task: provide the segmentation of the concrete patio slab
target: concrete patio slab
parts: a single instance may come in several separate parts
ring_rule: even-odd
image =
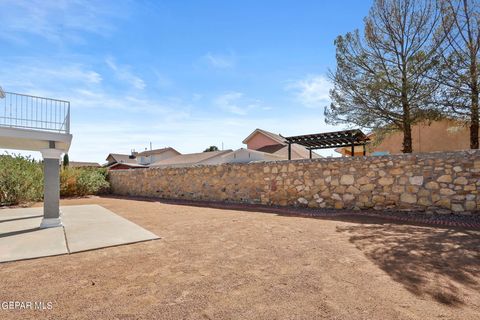
[[[0,210],[0,262],[5,262],[65,254],[150,240],[159,239],[158,236],[98,205],[83,205],[79,206],[69,206],[61,207],[63,227],[39,229],[43,214],[43,208],[30,208],[4,209]]]
[[[159,239],[158,236],[131,222],[98,205],[85,205],[81,206],[71,206],[62,208],[62,218],[69,249],[71,253],[112,246],[150,240]]]
[[[63,228],[39,229],[42,217],[38,215],[42,211],[26,209],[8,209],[8,211],[13,210],[12,214],[5,214],[5,210],[0,211],[0,262],[28,259],[49,256],[64,254],[68,253]]]

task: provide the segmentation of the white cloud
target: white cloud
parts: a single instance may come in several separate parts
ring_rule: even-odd
[[[164,117],[152,118],[147,117],[140,123],[127,120],[96,119],[86,122],[80,122],[73,116],[72,121],[73,142],[69,153],[71,161],[93,161],[104,163],[107,155],[112,152],[121,153],[129,153],[131,149],[142,150],[152,142],[154,148],[170,146],[183,153],[201,152],[210,145],[221,147],[223,141],[224,149],[237,149],[243,147],[242,140],[246,137],[256,128],[261,128],[276,133],[280,133],[285,136],[317,132],[331,131],[340,129],[324,124],[321,116],[271,116],[267,118],[227,117],[218,117],[213,115],[202,117],[196,116],[180,119],[168,119]],[[332,150],[320,151],[325,156],[335,154]],[[42,156],[38,153],[22,152],[22,154],[31,154],[38,159]]]
[[[5,74],[0,74],[0,83],[6,91],[22,93],[71,101],[72,110],[85,110],[94,109],[99,111],[106,110],[120,110],[131,113],[140,112],[144,114],[152,114],[179,118],[189,116],[189,102],[185,102],[181,99],[164,97],[160,99],[150,96],[147,92],[141,91],[108,90],[104,84],[101,75],[89,66],[76,63],[65,62],[59,67],[54,61],[29,59],[0,60],[0,70],[10,70]]]
[[[17,59],[13,61],[2,61],[0,64],[1,69],[10,71],[0,76],[0,80],[3,86],[10,90],[21,87],[23,91],[28,90],[32,94],[40,94],[47,88],[62,88],[74,85],[77,86],[88,87],[100,85],[103,79],[99,73],[87,66],[78,63],[57,65],[53,62],[51,63],[42,61],[41,63],[33,59]]]
[[[130,70],[130,66],[124,65],[119,66],[111,56],[106,59],[106,63],[109,67],[115,74],[117,78],[128,83],[131,86],[137,89],[142,90],[146,87],[145,81],[141,78],[134,74]]]
[[[132,148],[142,150],[152,141],[154,147],[172,146],[183,153],[200,152],[210,145],[221,146],[223,141],[225,148],[237,149],[245,146],[240,142],[257,127],[285,135],[290,135],[329,131],[329,127],[324,125],[322,116],[316,112],[310,115],[300,115],[266,112],[266,116],[262,116],[262,111],[267,107],[261,102],[239,91],[230,91],[211,99],[198,93],[187,95],[184,100],[180,97],[170,98],[149,95],[148,90],[125,92],[118,90],[112,91],[92,65],[64,62],[63,66],[59,69],[55,61],[18,60],[0,61],[0,69],[9,70],[8,74],[0,75],[0,83],[9,91],[28,93],[72,101],[71,129],[74,136],[70,154],[71,161],[92,161],[103,162],[109,152],[129,153]],[[219,109],[229,113],[217,112],[211,108],[205,109],[201,106],[210,102]],[[34,155],[39,158],[39,154]]]
[[[311,75],[301,80],[295,81],[287,85],[286,89],[294,91],[299,102],[305,106],[311,108],[316,108],[323,107],[328,104],[330,100],[329,96],[329,92],[332,87],[332,83],[323,75]]]
[[[204,57],[205,60],[213,67],[222,69],[231,68],[235,66],[236,60],[233,54],[225,55],[219,54],[215,54],[208,52]]]
[[[259,101],[250,101],[244,98],[244,94],[240,92],[228,92],[219,96],[214,99],[214,104],[218,107],[225,111],[238,115],[246,115],[249,111],[258,107],[259,105]]]
[[[2,0],[0,4],[0,38],[21,43],[26,43],[25,35],[33,35],[44,38],[51,42],[61,43],[65,41],[78,43],[84,41],[80,34],[83,32],[105,36],[111,33],[114,28],[114,24],[110,19],[115,18],[124,17],[128,11],[123,8],[126,5],[119,3],[114,6],[110,6],[103,2],[84,0],[69,1],[65,0],[48,1],[40,0]]]

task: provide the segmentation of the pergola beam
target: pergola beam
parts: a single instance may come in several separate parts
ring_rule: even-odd
[[[295,143],[304,146],[309,150],[310,158],[312,157],[312,150],[321,149],[345,147],[351,147],[352,156],[354,156],[355,146],[363,146],[363,154],[366,155],[366,144],[368,144],[370,140],[361,130],[356,129],[354,130],[348,130],[315,134],[303,135],[300,136],[284,137],[288,144],[288,158],[291,159],[291,144]]]

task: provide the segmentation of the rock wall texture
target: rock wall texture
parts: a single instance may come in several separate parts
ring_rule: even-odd
[[[316,208],[397,210],[471,214],[480,212],[480,151],[461,151],[445,153],[432,153],[375,157],[333,158],[306,160],[265,162],[245,164],[228,164],[182,168],[159,168],[110,171],[110,179],[113,193],[120,195],[155,197],[170,199],[240,202],[285,206],[302,206]]]

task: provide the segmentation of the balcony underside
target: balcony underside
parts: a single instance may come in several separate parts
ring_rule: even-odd
[[[72,134],[50,132],[38,130],[3,127],[0,126],[0,148],[22,150],[39,151],[43,149],[47,149],[51,147],[50,142],[51,141],[55,142],[55,149],[61,150],[65,152],[69,150],[72,138]]]

